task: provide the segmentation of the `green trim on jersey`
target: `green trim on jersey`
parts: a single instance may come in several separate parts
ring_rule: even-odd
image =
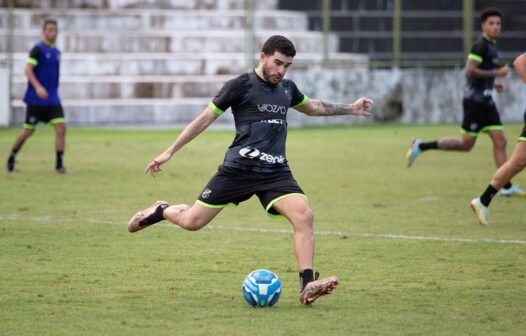
[[[233,203],[230,203],[222,205],[214,205],[203,202],[199,200],[196,200],[196,204],[198,204],[204,207],[214,209],[221,209],[227,207],[236,207],[237,205]]]
[[[471,52],[468,56],[468,59],[471,59],[476,61],[480,63],[484,62],[483,61],[483,58],[480,56],[476,54],[472,53]]]
[[[299,103],[291,107],[295,109],[304,105],[308,103],[309,101],[308,95],[307,97],[305,94],[303,100]]]
[[[490,125],[481,129],[480,132],[486,133],[487,132],[493,130],[502,130],[505,128],[501,125]]]
[[[24,123],[23,126],[24,129],[36,129],[37,124],[36,126],[36,124],[34,125],[26,123]]]
[[[34,59],[36,58],[29,57],[27,60],[27,63],[31,64],[35,66],[38,65],[38,60]]]
[[[213,102],[210,102],[208,106],[217,116],[223,115],[222,114],[225,112],[223,111],[216,106]]]
[[[65,119],[64,117],[60,117],[58,118],[54,118],[50,120],[49,121],[48,123],[52,125],[59,123],[65,123]]]
[[[479,133],[475,132],[467,131],[462,128],[461,127],[460,132],[461,134],[465,134],[469,135],[473,137],[477,137]]]
[[[269,212],[269,211],[274,204],[280,200],[289,196],[296,195],[298,195],[304,197],[308,202],[308,199],[306,195],[299,193],[289,193],[291,194],[286,194],[278,197],[272,200],[267,206],[265,210],[266,210],[267,214],[270,218],[280,220],[285,218],[283,215],[279,214],[273,214]]]
[[[520,137],[516,140],[519,141],[521,141],[526,142],[526,137]]]
[[[464,130],[462,127],[460,131],[462,133],[460,134],[465,134],[469,135],[473,137],[477,137],[480,133],[487,133],[488,131],[497,130],[502,130],[504,129],[503,125],[491,125],[489,126],[483,127],[479,132],[475,132]]]

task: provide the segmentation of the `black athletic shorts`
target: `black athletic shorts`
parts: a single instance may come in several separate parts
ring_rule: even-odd
[[[271,173],[259,173],[221,165],[218,169],[218,171],[211,179],[198,198],[197,203],[208,208],[223,208],[230,205],[238,205],[239,203],[249,199],[252,195],[256,195],[270,217],[280,219],[284,217],[272,207],[274,203],[287,196],[294,194],[305,197],[304,193],[292,175],[291,171],[286,171]]]
[[[63,109],[61,105],[46,106],[36,105],[27,105],[26,112],[26,117],[24,125],[23,123],[23,128],[30,129],[36,128],[38,122],[48,123],[52,125],[65,122]]]
[[[503,126],[499,114],[493,101],[487,102],[489,103],[479,102],[464,98],[463,101],[463,105],[464,115],[461,127],[461,132],[476,137],[481,132],[487,132],[493,130],[502,130]]]

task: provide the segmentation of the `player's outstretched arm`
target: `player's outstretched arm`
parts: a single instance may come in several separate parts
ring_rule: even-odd
[[[295,109],[310,116],[323,116],[344,115],[367,116],[371,115],[370,109],[373,103],[372,99],[365,97],[361,97],[351,104],[345,104],[331,103],[319,100],[313,99],[306,104]]]
[[[161,165],[169,160],[176,152],[202,132],[211,124],[214,122],[217,116],[208,106],[199,116],[186,126],[182,133],[177,137],[174,143],[147,165],[144,172],[153,175],[161,171]]]
[[[516,71],[524,83],[526,83],[526,53],[523,53],[523,54],[517,57],[513,63]]]

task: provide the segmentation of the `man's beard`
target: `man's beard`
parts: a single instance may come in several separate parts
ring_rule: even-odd
[[[277,75],[271,76],[269,73],[268,66],[267,68],[266,64],[263,64],[262,71],[263,76],[266,81],[270,83],[275,84],[276,84],[280,82],[282,78]],[[271,77],[275,77],[274,78],[278,77],[280,79],[275,83],[272,80],[271,82]]]

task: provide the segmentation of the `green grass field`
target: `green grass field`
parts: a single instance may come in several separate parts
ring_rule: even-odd
[[[143,174],[144,165],[172,142],[178,132],[80,129],[70,128],[65,163],[74,173],[69,176],[54,175],[53,130],[41,127],[19,154],[16,175],[0,174],[0,335],[251,335],[264,333],[275,335],[524,335],[526,326],[526,199],[497,197],[491,206],[491,227],[480,227],[467,204],[484,190],[494,172],[490,140],[484,135],[470,154],[427,152],[408,170],[402,160],[412,136],[428,139],[458,134],[458,125],[426,126],[374,125],[362,126],[289,130],[287,154],[295,176],[307,194],[316,216],[316,265],[322,276],[337,275],[342,283],[333,295],[322,298],[309,308],[298,303],[298,284],[289,223],[268,219],[256,198],[221,213],[206,229],[190,233],[164,223],[132,235],[127,232],[126,223],[132,214],[159,199],[192,204],[221,161],[234,133],[229,131],[207,131],[177,154],[156,179]],[[246,274],[260,267],[275,271],[284,283],[281,300],[272,309],[255,309],[244,303],[240,287]],[[0,130],[0,159],[4,162],[18,129]],[[517,124],[506,126],[510,152],[522,126]],[[526,172],[513,180],[526,188]]]

